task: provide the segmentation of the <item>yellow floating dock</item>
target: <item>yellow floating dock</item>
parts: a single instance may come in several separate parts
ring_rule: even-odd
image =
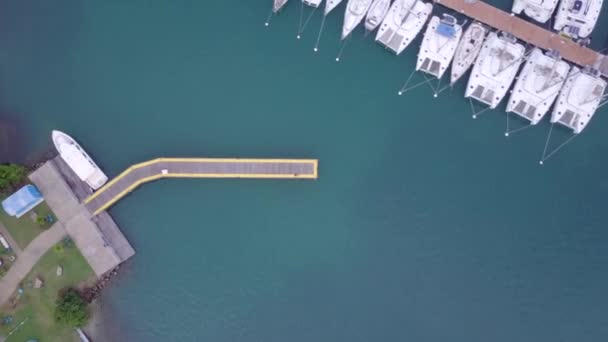
[[[228,158],[159,158],[132,166],[110,181],[85,200],[85,205],[93,215],[99,214],[143,183],[163,178],[247,178],[270,179],[318,179],[318,160],[314,159],[250,159]]]

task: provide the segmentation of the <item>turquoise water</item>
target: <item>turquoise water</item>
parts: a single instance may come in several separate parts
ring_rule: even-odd
[[[319,157],[319,181],[229,180],[174,180],[145,185],[110,210],[138,252],[103,298],[105,318],[113,341],[604,341],[608,339],[608,252],[607,175],[606,108],[598,113],[582,135],[540,167],[538,163],[549,126],[546,122],[505,139],[506,115],[499,109],[472,121],[462,84],[434,99],[428,86],[399,97],[395,94],[414,66],[415,48],[396,58],[357,31],[338,65],[335,61],[342,14],[329,17],[318,55],[311,52],[320,18],[315,15],[301,41],[295,39],[300,4],[293,0],[268,29],[263,26],[271,1],[220,2],[141,0],[76,1],[10,0],[0,5],[0,114],[23,135],[23,151],[33,160],[49,149],[51,129],[60,128],[77,138],[111,176],[134,163],[160,156]],[[607,10],[594,35],[594,45],[601,47],[608,38]],[[565,130],[555,129],[553,145],[569,136]],[[511,120],[513,128],[523,123]]]

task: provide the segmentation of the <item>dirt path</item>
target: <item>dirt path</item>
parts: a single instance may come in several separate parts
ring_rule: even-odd
[[[62,224],[59,221],[50,228],[39,235],[23,250],[7,273],[0,281],[0,306],[7,302],[20,283],[43,255],[53,246],[60,241],[67,234]]]

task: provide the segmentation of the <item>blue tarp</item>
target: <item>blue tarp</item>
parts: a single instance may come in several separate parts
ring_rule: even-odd
[[[20,217],[27,212],[43,201],[43,197],[39,191],[35,186],[30,184],[23,187],[19,190],[7,198],[2,202],[2,206],[5,212],[11,216]]]
[[[437,28],[437,31],[439,34],[444,36],[450,38],[454,37],[456,32],[454,26],[449,25],[442,23],[441,22]]]

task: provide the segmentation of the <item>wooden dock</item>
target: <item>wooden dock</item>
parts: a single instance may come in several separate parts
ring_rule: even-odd
[[[84,201],[86,206],[94,216],[99,214],[143,183],[163,178],[254,178],[277,179],[316,179],[318,175],[318,161],[314,159],[236,159],[214,158],[159,158],[132,166],[110,181]]]
[[[519,39],[537,47],[547,50],[554,50],[559,52],[562,58],[582,67],[592,65],[599,69],[604,76],[608,76],[608,57],[605,56],[591,49],[584,47],[565,37],[519,18],[479,0],[437,0],[436,3],[460,13],[501,31],[509,32]]]

